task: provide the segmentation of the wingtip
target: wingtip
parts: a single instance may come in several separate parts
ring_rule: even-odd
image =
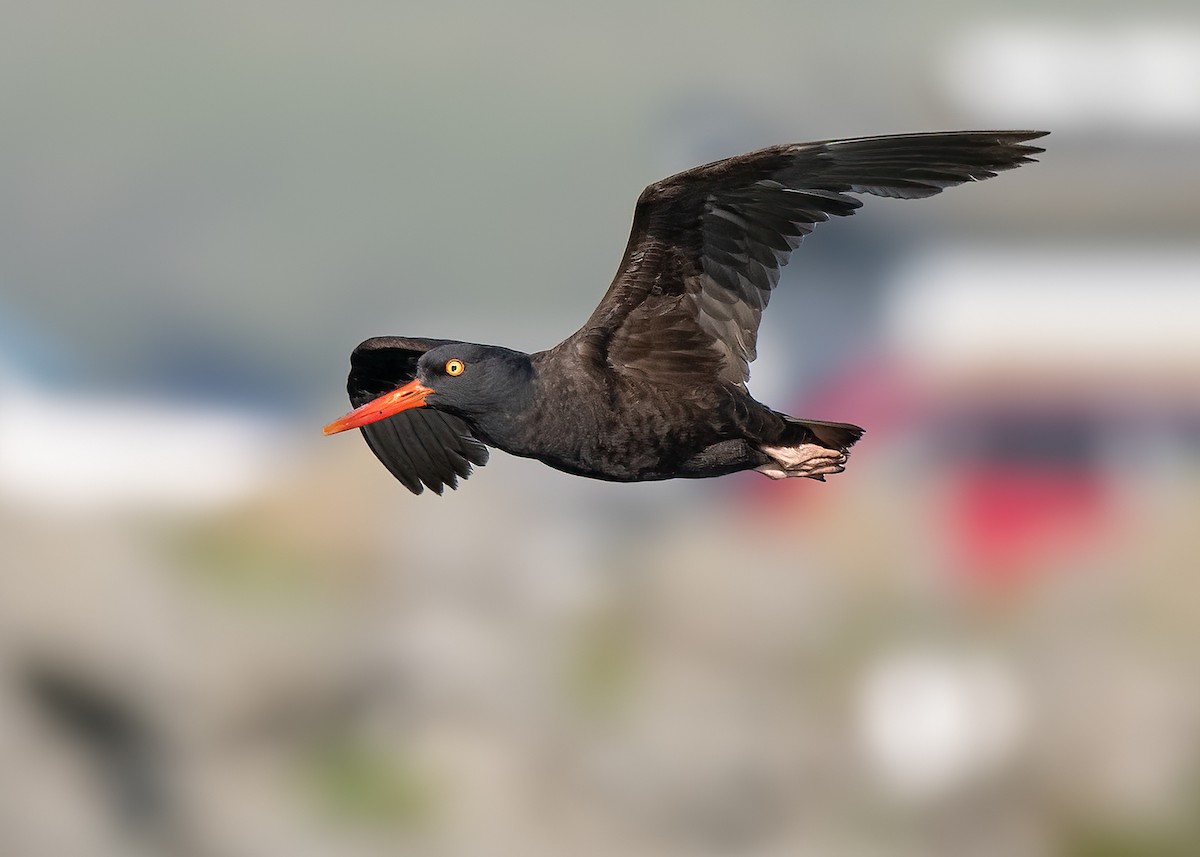
[[[1018,132],[1020,142],[1025,143],[1032,140],[1036,140],[1047,136],[1052,132],[1045,130],[1031,130]],[[1019,148],[1025,153],[1028,161],[1036,161],[1036,159],[1030,156],[1042,153],[1046,151],[1044,147],[1035,145],[1021,145]]]

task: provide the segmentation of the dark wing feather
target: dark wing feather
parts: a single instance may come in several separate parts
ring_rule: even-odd
[[[674,375],[682,380],[707,377],[744,387],[755,352],[759,321],[784,264],[804,236],[829,217],[850,215],[863,203],[849,193],[912,199],[926,197],[963,182],[985,179],[1028,162],[1043,148],[1023,144],[1047,133],[1032,131],[989,131],[898,135],[776,146],[688,170],[647,187],[637,202],[631,234],[620,268],[608,292],[574,340],[586,360],[598,371],[615,371],[661,378]]]
[[[415,408],[364,426],[361,430],[368,446],[393,475],[413,493],[420,494],[425,485],[440,495],[446,485],[453,489],[472,472],[472,465],[483,466],[489,459],[488,448],[473,437],[465,422],[454,416],[427,408]],[[453,341],[399,337],[377,337],[361,343],[352,354],[348,390],[352,406],[357,407],[415,378],[419,357],[430,349]]]

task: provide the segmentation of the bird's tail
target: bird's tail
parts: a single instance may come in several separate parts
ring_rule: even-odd
[[[784,444],[814,443],[826,448],[845,452],[861,438],[865,430],[858,426],[851,424],[816,420],[802,419],[780,414],[789,425],[782,440]]]

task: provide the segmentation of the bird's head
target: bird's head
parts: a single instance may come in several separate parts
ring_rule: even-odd
[[[425,352],[417,361],[415,378],[410,370],[394,379],[394,388],[362,405],[323,429],[327,435],[366,425],[415,407],[428,407],[459,416],[471,422],[488,416],[503,414],[521,406],[526,400],[533,375],[533,367],[528,354],[494,346],[454,342],[437,346]]]

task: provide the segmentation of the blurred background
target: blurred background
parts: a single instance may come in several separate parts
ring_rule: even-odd
[[[5,3],[0,51],[0,852],[8,857],[498,855],[1070,855],[1196,855],[1200,850],[1200,20],[1194,2],[667,2],[547,3],[83,2]],[[615,487],[498,454],[457,493],[411,497],[352,435],[321,438],[319,427],[344,412],[348,353],[359,340],[383,333],[454,337],[537,351],[571,333],[599,299],[619,259],[640,188],[672,171],[770,143],[889,132],[997,127],[1052,129],[1041,163],[919,203],[872,199],[856,218],[822,226],[793,258],[763,326],[752,392],[785,412],[867,426],[847,472],[825,484],[746,477]]]

